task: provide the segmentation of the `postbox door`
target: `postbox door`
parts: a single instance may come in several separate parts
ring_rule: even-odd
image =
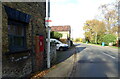
[[[39,48],[40,52],[43,52],[44,50],[44,37],[43,36],[39,36]]]

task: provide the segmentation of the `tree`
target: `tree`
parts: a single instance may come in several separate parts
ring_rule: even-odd
[[[119,27],[118,26],[118,20],[117,22],[118,18],[118,3],[117,1],[114,3],[101,5],[99,8],[100,13],[101,12],[99,16],[100,16],[100,18],[91,20],[87,20],[85,24],[84,25],[83,30],[85,31],[84,36],[85,34],[85,38],[86,40],[91,42],[92,43],[101,43],[104,41],[102,40],[105,35],[108,35],[109,37],[109,34],[117,36],[119,34],[118,31]]]
[[[112,34],[117,35],[118,31],[118,22],[117,24],[118,16],[118,4],[117,6],[118,2],[117,1],[114,3],[101,5],[99,8],[100,12],[101,10],[101,16],[104,18],[102,18],[106,25],[106,31],[107,29],[106,33],[108,34]]]
[[[85,31],[84,35],[85,34],[86,39],[90,39],[88,41],[92,42],[93,43],[97,43],[98,37],[99,35],[99,37],[105,34],[106,31],[104,22],[103,21],[99,21],[99,20],[94,19],[92,20],[87,20],[85,24],[84,25],[83,30]]]

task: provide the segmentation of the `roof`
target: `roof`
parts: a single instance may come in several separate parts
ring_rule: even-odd
[[[51,30],[54,31],[70,31],[71,29],[72,28],[68,25],[64,26],[51,26]]]

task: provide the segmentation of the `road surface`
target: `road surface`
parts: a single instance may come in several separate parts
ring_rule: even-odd
[[[74,60],[75,60],[74,63],[75,63],[72,71],[70,75],[70,77],[118,77],[118,49],[114,49],[109,47],[104,47],[92,45],[82,44],[77,44],[79,45],[75,44],[77,45],[76,48],[76,52]]]
[[[118,77],[118,49],[114,49],[114,48],[98,46],[85,44],[76,44],[76,47],[70,48],[69,50],[65,51],[61,51],[57,52],[57,58],[56,67],[53,69],[43,77],[67,77],[75,79],[73,78],[76,77],[106,77],[108,79],[109,79],[108,77]]]

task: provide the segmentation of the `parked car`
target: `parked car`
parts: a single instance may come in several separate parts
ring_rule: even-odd
[[[50,42],[54,41],[57,45],[57,48],[56,49],[61,51],[66,50],[68,49],[68,45],[63,43],[60,41],[56,39],[50,39]]]

